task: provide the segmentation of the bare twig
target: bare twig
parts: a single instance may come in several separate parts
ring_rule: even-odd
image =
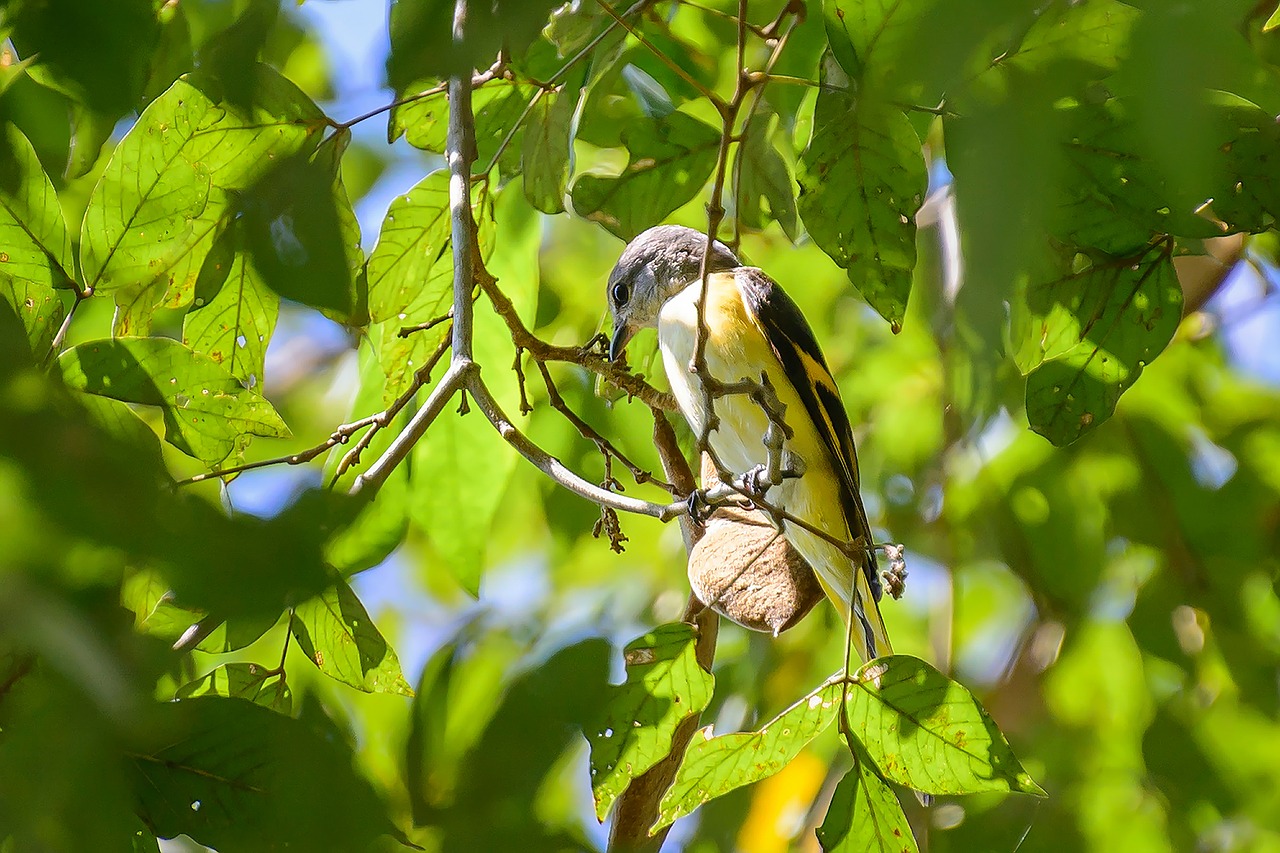
[[[368,416],[340,426],[324,441],[314,447],[292,454],[248,463],[199,474],[176,483],[175,486],[184,486],[260,468],[282,464],[293,465],[304,464],[313,460],[336,445],[347,443],[356,432],[377,422],[379,418],[385,416],[386,412]]]
[[[606,0],[596,0],[597,4],[633,37],[676,74],[680,77],[702,96],[719,109],[724,106],[724,101],[699,81],[694,78],[677,63],[654,45],[633,26],[609,6]]]

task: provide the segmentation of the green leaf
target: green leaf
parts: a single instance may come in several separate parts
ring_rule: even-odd
[[[205,696],[155,706],[144,740],[131,753],[140,816],[157,835],[166,839],[185,833],[201,844],[226,850],[301,849],[363,850],[378,835],[393,829],[370,783],[352,769],[352,753],[343,741],[300,721],[240,699]]]
[[[671,788],[663,796],[652,832],[667,826],[705,803],[730,791],[773,775],[793,760],[804,747],[835,720],[839,711],[839,697],[844,685],[834,682],[825,684],[800,700],[756,732],[735,733],[712,738],[710,726],[703,729],[690,745]]]
[[[377,491],[376,499],[364,503],[351,524],[337,531],[325,545],[325,559],[345,576],[370,568],[382,562],[403,542],[408,525],[408,466],[395,467]],[[377,357],[383,334],[387,331],[384,324],[373,324],[359,348],[359,386],[351,406],[349,421],[382,409],[386,380]],[[371,440],[361,458],[365,463],[380,456],[406,425],[416,408],[410,402],[390,424]],[[334,448],[325,464],[324,482],[331,482],[341,460],[352,447],[340,444]],[[335,492],[346,492],[361,469],[354,463],[333,485]]]
[[[170,338],[117,338],[85,342],[62,353],[58,361],[64,381],[74,389],[132,403],[160,406],[163,411],[167,440],[182,451],[213,466],[246,445],[250,435],[289,437],[289,430],[270,403],[257,392],[243,387],[218,363]]]
[[[823,0],[824,21],[832,54],[849,77],[862,82],[858,91],[865,92],[870,85],[888,82],[900,66],[901,60],[911,54],[910,37],[922,15],[929,10],[929,4],[920,0]]]
[[[496,0],[470,7],[462,42],[456,42],[452,37],[453,4],[439,0],[395,0],[391,5],[389,25],[391,50],[387,60],[387,77],[393,88],[402,92],[415,78],[446,77],[455,72],[470,73],[476,68],[486,68],[496,59],[500,49],[505,49],[510,55],[520,56],[547,24],[552,9],[561,4],[559,0]]]
[[[536,209],[548,214],[556,214],[564,211],[564,198],[567,186],[571,152],[571,124],[577,101],[577,90],[567,86],[559,94],[547,94],[535,105],[524,133],[521,168],[522,167],[525,196]]]
[[[384,324],[378,354],[386,379],[383,404],[392,402],[409,386],[414,374],[444,338],[449,328],[447,322],[402,338],[398,333],[402,328],[429,322],[446,315],[452,305],[453,269],[448,174],[441,169],[428,175],[408,192],[392,201],[367,267],[369,311],[373,323]],[[494,220],[488,190],[482,187],[473,200],[473,214],[477,220],[482,256],[487,258],[493,249]]]
[[[70,237],[54,187],[43,169],[31,143],[14,125],[4,124],[0,129],[0,196],[0,275],[40,284],[50,289],[69,285],[74,271],[74,259]]]
[[[857,756],[853,767],[836,787],[822,825],[817,830],[817,837],[824,853],[917,853],[918,847],[895,791],[881,777],[872,763],[864,756]]]
[[[1044,796],[1043,790],[1027,775],[993,720],[966,688],[952,681],[925,662],[911,656],[897,655],[871,662],[858,669],[848,693],[848,719],[854,733],[887,779],[928,794],[943,795],[998,791],[1012,791]]]
[[[1138,9],[1117,0],[1089,0],[1081,3],[1052,3],[1045,6],[1015,49],[1009,51],[993,68],[1015,67],[1025,72],[1042,72],[1055,64],[1072,61],[1090,64],[1105,72],[1115,71],[1126,56],[1132,27],[1142,14]]]
[[[524,115],[526,107],[537,90],[536,86],[498,78],[474,90],[472,103],[477,151],[476,170],[483,169],[491,160],[499,147]],[[415,147],[438,154],[444,153],[447,139],[448,101],[446,93],[442,91],[396,107],[389,113],[388,140],[392,143],[402,135]],[[423,80],[407,91],[426,91],[437,87]],[[519,134],[523,131],[518,131],[507,151],[520,152]]]
[[[54,289],[46,285],[28,280],[11,277],[0,271],[0,298],[9,303],[26,333],[26,341],[30,348],[30,355],[33,360],[43,359],[50,352],[53,339],[65,315],[65,307]]]
[[[340,582],[333,587],[296,608],[292,624],[292,631],[304,653],[326,675],[365,692],[381,692],[412,696],[413,692],[403,676],[397,656],[373,623],[362,603],[347,583]]]
[[[87,283],[99,291],[114,292],[121,306],[144,300],[129,310],[135,321],[156,306],[183,307],[191,301],[199,271],[218,234],[236,212],[233,193],[249,188],[266,174],[274,162],[315,146],[327,121],[321,112],[291,83],[264,65],[255,67],[256,99],[250,106],[227,101],[218,85],[200,74],[186,75],[150,104],[115,150],[89,200],[81,232],[81,261]]]
[[[231,663],[217,667],[202,678],[182,686],[176,693],[177,699],[186,699],[204,696],[220,696],[247,700],[287,715],[292,711],[292,693],[285,679],[284,673],[266,668],[254,663]]]
[[[1262,27],[1262,32],[1269,32],[1279,27],[1280,27],[1280,5],[1272,13]]]
[[[1046,359],[1027,376],[1026,409],[1032,428],[1058,446],[1069,444],[1110,417],[1118,400],[1173,337],[1182,316],[1182,294],[1167,242],[1149,249],[1140,260],[1118,259],[1103,260],[1081,273],[1047,285],[1041,293],[1030,293],[1031,310],[1042,312],[1038,330]]]
[[[703,187],[714,169],[720,134],[716,129],[684,113],[677,112],[660,119],[636,118],[622,132],[622,142],[629,151],[629,163],[619,176],[607,176],[591,173],[580,175],[573,183],[571,192],[573,208],[577,215],[598,222],[617,236],[629,240],[645,229],[661,222],[671,213],[692,199]]]
[[[229,228],[216,242],[206,259],[197,282],[193,307],[183,319],[183,343],[195,351],[206,355],[250,388],[261,387],[264,376],[265,354],[277,321],[280,299],[264,282],[244,251],[242,232],[238,224]]]
[[[464,417],[451,407],[433,424],[427,436],[416,444],[411,455],[410,516],[416,527],[429,536],[432,546],[465,590],[478,595],[485,557],[496,516],[519,457],[474,409]],[[504,192],[498,201],[502,209],[493,217],[503,228],[496,241],[504,248],[489,261],[489,271],[501,282],[517,313],[529,324],[537,298],[540,220],[519,192]],[[484,375],[491,391],[508,417],[518,424],[520,397],[513,372],[503,367],[511,364],[515,355],[507,326],[493,310],[476,310],[474,317],[473,355],[478,363],[495,367]],[[449,489],[437,488],[440,483],[452,483]]]
[[[922,205],[927,186],[927,175],[919,140],[901,108],[825,87],[818,93],[814,113],[815,134],[800,160],[798,179],[800,185],[799,212],[813,240],[842,268],[870,305],[898,331],[904,318],[916,257],[914,217]],[[828,60],[824,61],[823,83],[840,85],[841,72]]]
[[[626,789],[632,780],[647,771],[670,752],[674,731],[686,718],[703,710],[711,698],[715,679],[696,662],[697,630],[689,623],[671,623],[657,628],[627,645],[623,655],[626,665],[626,683],[611,689],[609,699],[599,720],[589,723],[586,732],[591,748],[591,777],[597,819],[603,821],[613,803]]]
[[[747,125],[739,156],[734,161],[735,173],[740,175],[737,211],[743,225],[761,231],[771,222],[776,221],[793,242],[798,236],[795,181],[790,163],[795,160],[794,151],[788,150],[789,160],[778,151],[778,144],[790,145],[785,134],[780,131],[777,116],[771,111],[761,108]]]
[[[357,292],[357,280],[364,260],[358,224],[341,179],[341,158],[350,140],[350,130],[343,129],[327,139],[314,156],[305,151],[283,158],[262,178],[238,196],[238,208],[245,214],[236,224],[244,232],[244,244],[262,281],[282,296],[321,310],[340,323],[367,323],[367,313]]]

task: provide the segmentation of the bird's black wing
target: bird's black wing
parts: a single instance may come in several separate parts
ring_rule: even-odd
[[[859,492],[859,475],[851,425],[839,395],[837,386],[816,339],[801,310],[779,285],[758,268],[742,267],[735,271],[747,307],[757,319],[771,347],[817,428],[841,479],[840,488],[842,507],[851,535],[863,537],[866,545],[871,546],[871,531]],[[881,599],[883,589],[873,551],[862,565],[875,599]]]

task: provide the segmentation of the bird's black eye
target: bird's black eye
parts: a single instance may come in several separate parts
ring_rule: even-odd
[[[615,306],[623,306],[627,301],[629,297],[629,286],[625,283],[618,283],[613,286],[612,291],[612,296]]]

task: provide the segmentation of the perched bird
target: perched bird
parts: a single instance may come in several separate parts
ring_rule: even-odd
[[[707,259],[704,372],[691,371],[697,338],[701,267],[708,238],[695,230],[678,226],[657,226],[642,233],[627,246],[608,279],[607,297],[614,320],[609,355],[615,360],[638,330],[656,327],[665,370],[680,410],[697,436],[709,421],[703,375],[727,384],[767,379],[785,409],[782,417],[791,434],[782,444],[783,467],[794,472],[766,492],[765,501],[841,542],[851,542],[859,549],[852,558],[831,542],[793,521],[784,522],[784,535],[816,571],[825,592],[847,620],[853,616],[855,646],[865,661],[892,653],[878,606],[882,586],[871,545],[871,533],[859,492],[857,464],[850,423],[827,364],[803,314],[781,287],[760,269],[744,266],[729,248],[716,240]],[[732,394],[709,400],[719,421],[706,440],[721,463],[736,475],[760,473],[770,460],[766,437],[772,421],[763,406],[746,394]]]

